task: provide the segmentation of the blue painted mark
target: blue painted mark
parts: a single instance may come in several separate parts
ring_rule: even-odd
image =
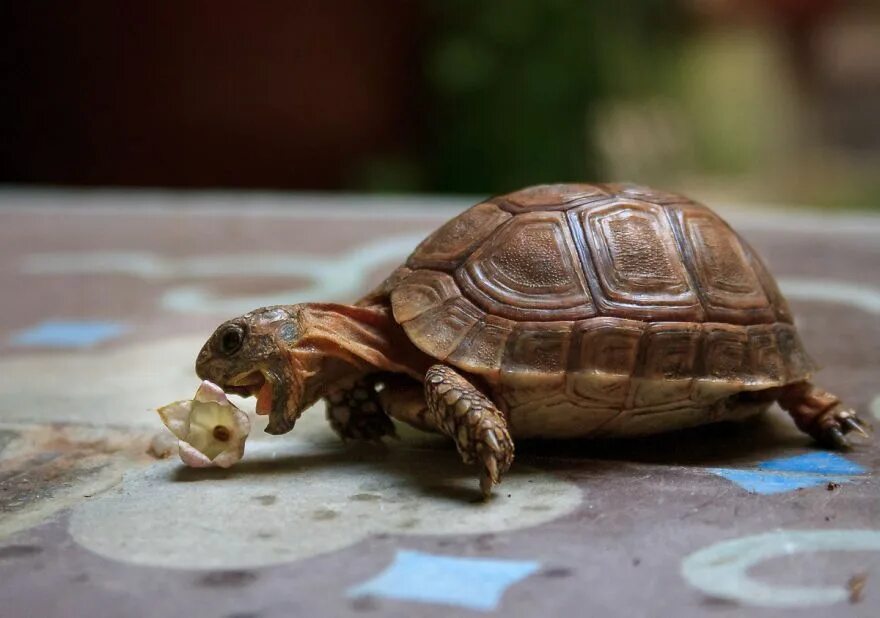
[[[816,451],[802,455],[791,457],[770,460],[757,464],[758,469],[784,472],[853,475],[862,474],[866,472],[865,468],[833,452]]]
[[[117,322],[107,321],[45,321],[33,327],[20,331],[13,336],[11,341],[13,345],[31,347],[85,348],[119,336],[127,330],[125,326]]]
[[[854,475],[864,474],[868,471],[861,466],[835,453],[817,451],[802,455],[776,459],[758,463],[755,469],[711,468],[707,471],[729,480],[750,492],[765,495],[782,493],[804,488],[825,485],[830,482],[847,483],[852,481]]]
[[[826,475],[769,473],[747,470],[716,468],[709,471],[728,480],[753,493],[764,495],[783,493],[799,489],[821,485],[825,485],[829,482],[846,483],[851,479],[847,477],[834,477]]]
[[[509,587],[536,572],[540,565],[533,561],[524,561],[466,558],[436,555],[415,551],[399,550],[392,564],[374,578],[348,590],[348,596],[374,596],[427,603],[437,603],[458,606],[480,611],[491,611],[496,609],[504,593]]]

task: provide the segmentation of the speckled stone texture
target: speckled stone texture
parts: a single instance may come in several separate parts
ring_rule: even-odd
[[[0,617],[143,616],[279,617],[284,616],[684,616],[877,616],[880,605],[880,449],[876,440],[840,454],[843,460],[801,456],[821,452],[778,407],[756,420],[628,441],[517,442],[516,462],[487,503],[451,441],[398,425],[399,438],[380,445],[344,443],[332,431],[321,404],[305,414],[291,434],[272,438],[255,425],[242,462],[229,470],[184,468],[174,456],[159,460],[146,452],[163,429],[153,407],[191,396],[199,384],[192,367],[200,346],[220,321],[258,306],[312,300],[351,301],[383,280],[427,233],[477,200],[368,199],[255,194],[26,190],[0,190],[0,284],[4,291],[0,319]],[[822,367],[816,381],[877,425],[880,417],[880,220],[870,216],[716,208],[764,258],[786,294],[806,348]]]

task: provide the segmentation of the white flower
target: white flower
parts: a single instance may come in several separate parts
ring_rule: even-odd
[[[219,386],[204,380],[192,400],[177,401],[160,408],[157,411],[165,425],[178,438],[179,454],[182,461],[190,467],[206,467],[215,466],[229,468],[243,457],[245,442],[250,431],[250,420],[247,414],[232,404]]]

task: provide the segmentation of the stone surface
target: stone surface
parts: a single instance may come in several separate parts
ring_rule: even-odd
[[[757,421],[624,442],[521,443],[512,472],[489,504],[480,503],[473,473],[444,440],[409,430],[383,448],[341,444],[328,429],[320,405],[305,414],[291,436],[270,437],[255,425],[243,462],[229,470],[185,470],[173,456],[160,460],[145,453],[162,425],[152,408],[191,395],[199,384],[192,368],[197,350],[218,322],[263,303],[351,299],[376,284],[432,229],[477,199],[456,201],[358,199],[257,194],[1,190],[0,195],[0,284],[5,289],[0,334],[0,616],[27,616],[252,616],[331,615],[444,616],[479,611],[510,615],[663,615],[788,616],[877,615],[880,599],[878,443],[861,444],[838,460],[826,457],[777,409]],[[817,379],[866,416],[880,422],[880,219],[722,208],[718,209],[764,257],[788,297],[806,347],[824,368]],[[401,554],[432,556],[422,566],[475,558],[495,565],[536,565],[513,583],[460,597],[492,601],[456,604],[413,581],[378,580]],[[17,334],[50,323],[122,323],[126,327],[77,349],[44,337],[21,347]],[[718,475],[719,471],[829,480],[761,495]],[[369,581],[383,581],[381,594],[352,594]],[[864,576],[866,586],[858,599],[846,586]]]

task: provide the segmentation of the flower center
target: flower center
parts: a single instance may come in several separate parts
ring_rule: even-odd
[[[213,428],[212,434],[215,439],[219,441],[226,442],[230,439],[231,435],[229,428],[223,425],[218,425]]]

